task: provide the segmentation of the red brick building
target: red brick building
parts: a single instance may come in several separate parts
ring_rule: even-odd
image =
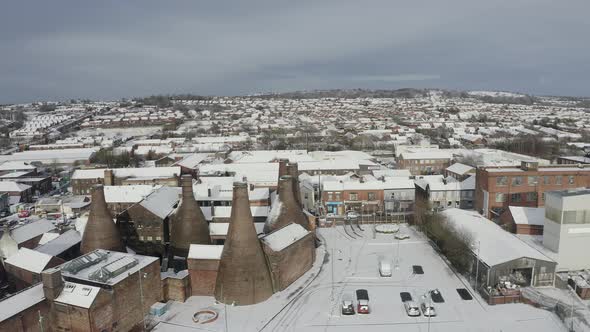
[[[499,220],[501,214],[510,206],[518,206],[537,207],[544,206],[544,195],[546,191],[561,190],[572,188],[590,187],[590,165],[568,166],[562,165],[540,166],[535,162],[522,162],[520,167],[509,166],[479,167],[476,173],[476,203],[474,208],[488,219]]]

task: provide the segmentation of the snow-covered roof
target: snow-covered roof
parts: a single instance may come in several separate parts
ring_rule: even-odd
[[[171,167],[157,167],[135,168],[120,168],[112,169],[115,176],[121,178],[166,178],[180,175],[180,167],[176,166]],[[87,169],[74,171],[71,179],[90,179],[103,178],[106,169],[102,168],[100,169]]]
[[[543,226],[545,217],[545,208],[541,207],[535,208],[531,207],[509,206],[509,209],[515,223],[521,225],[536,225]]]
[[[43,288],[43,284],[39,283],[9,297],[5,298],[0,301],[0,323],[6,320],[9,318],[14,316],[39,303],[45,299]]]
[[[453,173],[461,175],[463,175],[474,170],[475,168],[471,166],[460,163],[455,163],[451,165],[446,169],[446,170]]]
[[[138,203],[154,191],[162,187],[160,185],[128,185],[124,186],[104,186],[105,201],[108,203]]]
[[[60,236],[60,234],[58,233],[44,233],[39,241],[38,245],[42,245]]]
[[[273,251],[280,251],[284,249],[309,234],[309,231],[308,231],[300,225],[295,223],[292,223],[288,225],[265,236],[261,238],[262,242],[269,246]]]
[[[81,235],[78,231],[74,229],[70,229],[62,234],[58,234],[58,236],[45,243],[39,245],[35,250],[52,256],[56,256],[60,254],[81,242]],[[47,233],[43,235],[50,234],[57,234],[55,233]]]
[[[211,236],[226,236],[228,232],[229,228],[229,223],[215,222],[209,224],[209,231]],[[254,224],[257,234],[259,234],[263,233],[264,227],[264,223],[258,222],[254,223]]]
[[[34,170],[37,168],[34,166],[29,164],[29,163],[22,161],[6,161],[1,164],[0,165],[0,171],[22,170]]]
[[[42,150],[32,150],[15,153],[11,155],[0,156],[0,161],[14,161],[31,162],[38,161],[47,164],[55,162],[62,163],[72,163],[76,161],[84,160],[85,161],[90,159],[93,154],[97,151],[97,148],[82,148],[78,149],[64,149]]]
[[[12,236],[19,244],[53,230],[56,229],[52,222],[46,219],[41,219],[36,221],[25,224],[16,228],[11,231]]]
[[[380,169],[378,170],[373,170],[372,172],[374,176],[378,178],[383,176],[384,177],[409,177],[412,175],[410,171],[406,169]]]
[[[430,150],[432,151],[418,152],[405,152],[401,153],[401,157],[406,160],[412,160],[435,159],[452,159],[452,154],[450,151],[442,150]]]
[[[31,186],[25,184],[19,183],[12,181],[0,181],[0,192],[21,192],[31,188]]]
[[[65,282],[64,287],[61,292],[59,296],[55,300],[55,302],[71,305],[83,308],[90,308],[97,296],[100,291],[100,287],[90,286],[85,284],[81,284],[72,282]]]
[[[199,259],[220,260],[224,245],[211,245],[195,244],[191,244],[189,249],[188,258],[191,259]]]
[[[174,209],[174,207],[178,202],[180,197],[181,191],[181,187],[173,187],[163,186],[149,195],[143,200],[139,204],[157,216],[162,219],[166,218]]]
[[[53,256],[26,248],[22,247],[17,253],[7,258],[5,262],[12,265],[31,272],[36,273],[41,273],[45,268]]]
[[[504,230],[497,224],[473,211],[452,208],[447,209],[442,212],[453,226],[466,231],[472,234],[474,242],[473,243],[476,247],[472,249],[475,252],[479,252],[480,259],[490,266],[492,266],[524,257],[553,262],[553,260],[531,247],[513,234]]]

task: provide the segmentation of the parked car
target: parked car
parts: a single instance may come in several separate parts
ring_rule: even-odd
[[[407,234],[403,233],[396,233],[394,237],[399,240],[409,239],[411,237]]]
[[[432,317],[436,316],[436,311],[434,307],[431,303],[423,302],[422,302],[420,306],[421,310],[423,315],[427,317]]]
[[[379,263],[379,272],[382,278],[383,277],[391,277],[392,275],[392,267],[390,262],[388,261],[380,260]]]
[[[360,314],[370,314],[369,299],[367,290],[363,289],[358,289],[357,291],[356,289],[357,303],[357,312]]]
[[[354,315],[355,313],[353,302],[352,300],[342,300],[342,305],[341,309],[342,315]]]
[[[420,316],[420,309],[417,303],[413,301],[407,301],[405,302],[404,303],[404,307],[408,316],[413,317]]]
[[[359,216],[357,212],[353,211],[348,211],[346,215],[348,219],[357,219]]]
[[[30,212],[27,210],[22,210],[18,213],[18,217],[21,218],[25,218],[30,217]]]

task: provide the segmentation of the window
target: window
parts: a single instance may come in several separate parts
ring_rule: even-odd
[[[574,177],[573,175],[569,175],[568,178],[568,184],[573,185],[574,183]]]
[[[147,236],[147,241],[152,241],[152,236]]]
[[[538,177],[536,176],[528,176],[527,181],[528,181],[528,185],[530,186],[534,186],[538,185]]]
[[[333,201],[333,194],[334,193],[330,192],[328,194],[328,201]]]
[[[545,185],[549,185],[550,183],[550,177],[548,176],[543,176],[543,184]]]
[[[368,200],[370,201],[375,200],[375,193],[373,192],[368,192]]]
[[[561,185],[562,183],[562,177],[563,176],[559,175],[555,177],[556,181],[554,182],[558,185]]]
[[[518,186],[522,185],[523,181],[523,177],[521,176],[517,176],[512,178],[512,185],[514,186]]]
[[[496,177],[496,185],[499,186],[506,186],[508,183],[508,178],[505,176],[498,176],[500,177]]]
[[[156,242],[157,241],[161,241],[161,237],[160,236],[156,236],[158,237],[155,237]]]
[[[338,191],[338,193],[335,193],[335,199],[336,201],[340,201],[341,199],[341,195]]]
[[[358,194],[356,193],[349,193],[349,200],[354,201],[358,200]]]
[[[538,201],[537,200],[537,198],[538,196],[536,192],[528,192],[526,196],[527,201],[532,202]]]
[[[519,193],[514,193],[512,194],[511,195],[511,199],[510,197],[511,202],[521,202],[521,194]]]
[[[506,194],[500,193],[496,193],[496,197],[495,199],[497,203],[507,202],[506,201]]]

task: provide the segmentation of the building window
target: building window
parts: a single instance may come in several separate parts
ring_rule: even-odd
[[[528,185],[530,186],[534,186],[538,185],[538,180],[537,176],[528,176],[527,181],[528,181]]]
[[[147,236],[147,241],[152,241],[153,237],[152,239],[152,236]]]
[[[335,200],[337,201],[341,201],[341,194],[339,193],[335,193]]]
[[[157,241],[161,241],[161,237],[160,236],[156,236],[158,237],[155,237],[156,242]]]
[[[545,199],[545,192],[543,192],[542,195],[542,200],[544,203]]]
[[[329,192],[331,193],[328,193],[328,201],[333,201],[333,193]]]
[[[573,175],[569,175],[568,178],[568,184],[573,185],[574,183],[574,177]]]
[[[550,177],[548,176],[543,176],[543,184],[545,185],[549,185],[550,183]]]
[[[521,176],[516,176],[512,178],[512,185],[515,186],[519,186],[523,184],[523,177]]]
[[[528,192],[526,196],[527,197],[527,201],[532,202],[533,202],[537,201],[537,197],[538,197],[536,192]]]
[[[496,177],[496,185],[499,186],[504,186],[508,185],[508,177],[504,176],[498,176],[500,177]]]
[[[557,175],[556,178],[556,182],[554,182],[558,185],[561,185],[562,183],[562,177],[561,175]]]
[[[368,192],[368,200],[371,201],[375,200],[375,193],[373,192]]]
[[[495,199],[497,203],[507,202],[506,201],[506,194],[500,193],[496,193],[496,195]]]
[[[519,193],[514,193],[512,194],[511,195],[511,199],[510,197],[511,202],[521,202],[521,194]]]
[[[349,200],[353,201],[357,201],[358,199],[358,194],[356,193],[349,193]]]

